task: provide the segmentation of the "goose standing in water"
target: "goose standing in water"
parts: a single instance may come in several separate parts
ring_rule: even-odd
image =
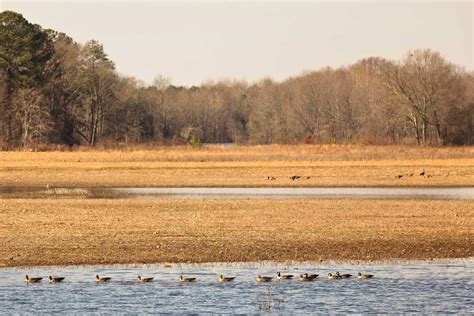
[[[220,283],[226,282],[230,282],[234,280],[236,278],[234,277],[225,277],[221,274],[219,277],[219,279],[218,279]]]
[[[50,276],[48,277],[49,283],[57,283],[61,282],[66,278],[64,277]]]
[[[37,283],[42,282],[40,281],[44,278],[40,277],[36,277],[30,278],[27,274],[25,277],[25,282],[28,284],[33,283]]]
[[[259,282],[270,282],[272,281],[272,277],[258,275],[256,278],[256,281]]]
[[[299,280],[302,281],[311,281],[315,280],[318,276],[318,274],[312,274],[304,273],[299,276]]]
[[[333,280],[342,279],[342,277],[336,273],[334,276],[332,273],[328,273],[328,279]]]
[[[336,272],[336,275],[343,279],[348,278],[349,278],[353,275],[349,274],[342,274],[342,275],[338,272]]]
[[[154,278],[152,277],[143,277],[139,275],[138,276],[138,281],[141,282],[152,282]]]
[[[98,283],[102,283],[109,282],[111,279],[111,277],[99,277],[99,275],[96,275],[96,282]]]
[[[196,280],[196,278],[194,277],[185,277],[182,275],[180,275],[180,282],[195,282]]]
[[[281,274],[279,271],[277,274],[277,279],[280,280],[286,280],[291,279],[295,276],[291,275],[287,275]]]
[[[357,278],[360,279],[369,279],[374,277],[374,275],[370,274],[362,274],[360,271],[357,275]]]

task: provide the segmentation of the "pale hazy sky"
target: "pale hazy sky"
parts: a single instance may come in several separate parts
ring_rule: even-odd
[[[101,42],[120,73],[134,76],[149,83],[159,74],[170,78],[175,85],[196,85],[211,79],[246,79],[252,82],[268,76],[279,80],[325,66],[336,67],[353,63],[364,57],[379,56],[391,59],[399,59],[410,49],[429,48],[439,51],[445,58],[474,71],[474,51],[473,30],[474,2],[390,1],[302,2],[250,2],[228,1],[214,2],[196,1],[174,2],[151,1],[141,2],[93,1],[12,1],[0,0],[0,9],[17,11],[30,21],[66,33],[79,42],[95,39]]]

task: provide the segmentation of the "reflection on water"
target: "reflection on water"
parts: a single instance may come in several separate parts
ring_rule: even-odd
[[[312,266],[304,264],[285,268],[274,264],[257,265],[203,265],[199,266],[183,265],[168,269],[158,266],[118,267],[64,267],[58,268],[0,269],[0,313],[138,313],[163,312],[180,313],[187,312],[210,313],[258,313],[264,311],[311,313],[469,313],[474,313],[474,258],[465,260],[440,263],[424,263],[396,264]],[[301,282],[294,280],[257,284],[254,277],[258,274],[276,276],[277,271],[296,274],[306,271],[321,274],[315,282]],[[354,278],[334,281],[327,280],[326,273],[338,271],[355,274],[359,271],[376,274],[373,280],[358,280]],[[23,279],[26,272],[31,276],[47,276],[51,274],[66,276],[65,283],[49,284],[44,279],[42,284],[24,285]],[[198,278],[196,283],[182,284],[177,281],[180,273]],[[217,276],[221,274],[237,277],[234,283],[217,283]],[[96,284],[93,277],[97,274],[113,277],[110,283]],[[138,274],[145,276],[154,276],[156,281],[151,283],[139,283],[135,281]]]

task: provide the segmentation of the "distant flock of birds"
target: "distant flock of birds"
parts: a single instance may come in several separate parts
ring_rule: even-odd
[[[327,277],[331,280],[347,279],[353,276],[350,274],[341,274],[337,271],[335,274],[329,273]],[[301,281],[313,281],[320,275],[316,274],[312,274],[304,273],[300,274],[298,279]],[[29,277],[27,274],[25,277],[25,283],[30,284],[34,283],[38,283],[42,281],[44,277]],[[282,274],[278,271],[276,279],[281,280],[289,280],[294,279],[294,275],[288,274]],[[48,279],[49,283],[59,283],[64,281],[66,277],[54,276],[49,276]],[[258,275],[257,274],[256,281],[260,283],[263,282],[271,282],[274,277]],[[185,283],[195,282],[198,279],[195,277],[186,277],[180,274],[179,281]],[[111,277],[102,277],[96,274],[95,281],[98,283],[105,283],[111,281]],[[229,282],[233,281],[236,277],[225,277],[221,274],[218,279],[219,283]],[[151,282],[155,279],[152,277],[143,277],[138,274],[137,282]],[[360,271],[357,275],[357,279],[370,279],[375,276],[371,274],[362,274]]]
[[[304,176],[294,175],[289,177],[290,180],[294,181],[302,179],[307,180],[311,179],[311,177],[309,176]],[[277,178],[273,176],[267,176],[266,180],[273,181],[277,180]]]
[[[399,174],[395,176],[395,178],[400,179],[404,177],[412,177],[416,174],[412,173],[407,173],[409,174]],[[428,174],[425,170],[426,169],[422,169],[424,170],[417,175],[428,178],[434,177],[433,176],[432,174]]]
[[[311,179],[311,177],[309,176],[305,176],[294,175],[289,177],[289,179],[293,181],[300,180],[300,179],[307,180]],[[399,174],[395,176],[396,179],[400,179],[404,177],[412,177],[416,174],[412,172],[413,173],[403,174]],[[420,176],[424,177],[429,178],[433,177],[433,175],[426,172],[424,168],[423,171],[418,174]],[[273,176],[268,176],[267,175],[266,180],[273,181],[277,180],[277,178]]]

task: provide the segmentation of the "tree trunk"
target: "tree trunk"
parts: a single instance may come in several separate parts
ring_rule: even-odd
[[[11,81],[6,77],[4,84],[2,99],[3,113],[3,133],[5,142],[7,146],[7,151],[12,144],[13,125],[12,118],[12,100],[13,86]]]
[[[468,114],[467,123],[468,132],[467,137],[467,143],[468,145],[472,145],[473,143],[473,139],[472,135],[473,129],[473,116],[470,112],[469,116]]]
[[[443,145],[443,137],[442,133],[441,124],[440,120],[438,119],[438,115],[436,111],[433,111],[434,118],[435,120],[435,124],[437,136],[438,145],[440,146]]]
[[[95,120],[96,114],[95,105],[92,105],[91,108],[91,114],[89,138],[89,144],[90,146],[94,146],[95,144],[95,134],[96,122],[96,118]]]
[[[427,125],[425,121],[425,120],[422,119],[421,128],[422,138],[424,146],[425,145],[427,144]]]

